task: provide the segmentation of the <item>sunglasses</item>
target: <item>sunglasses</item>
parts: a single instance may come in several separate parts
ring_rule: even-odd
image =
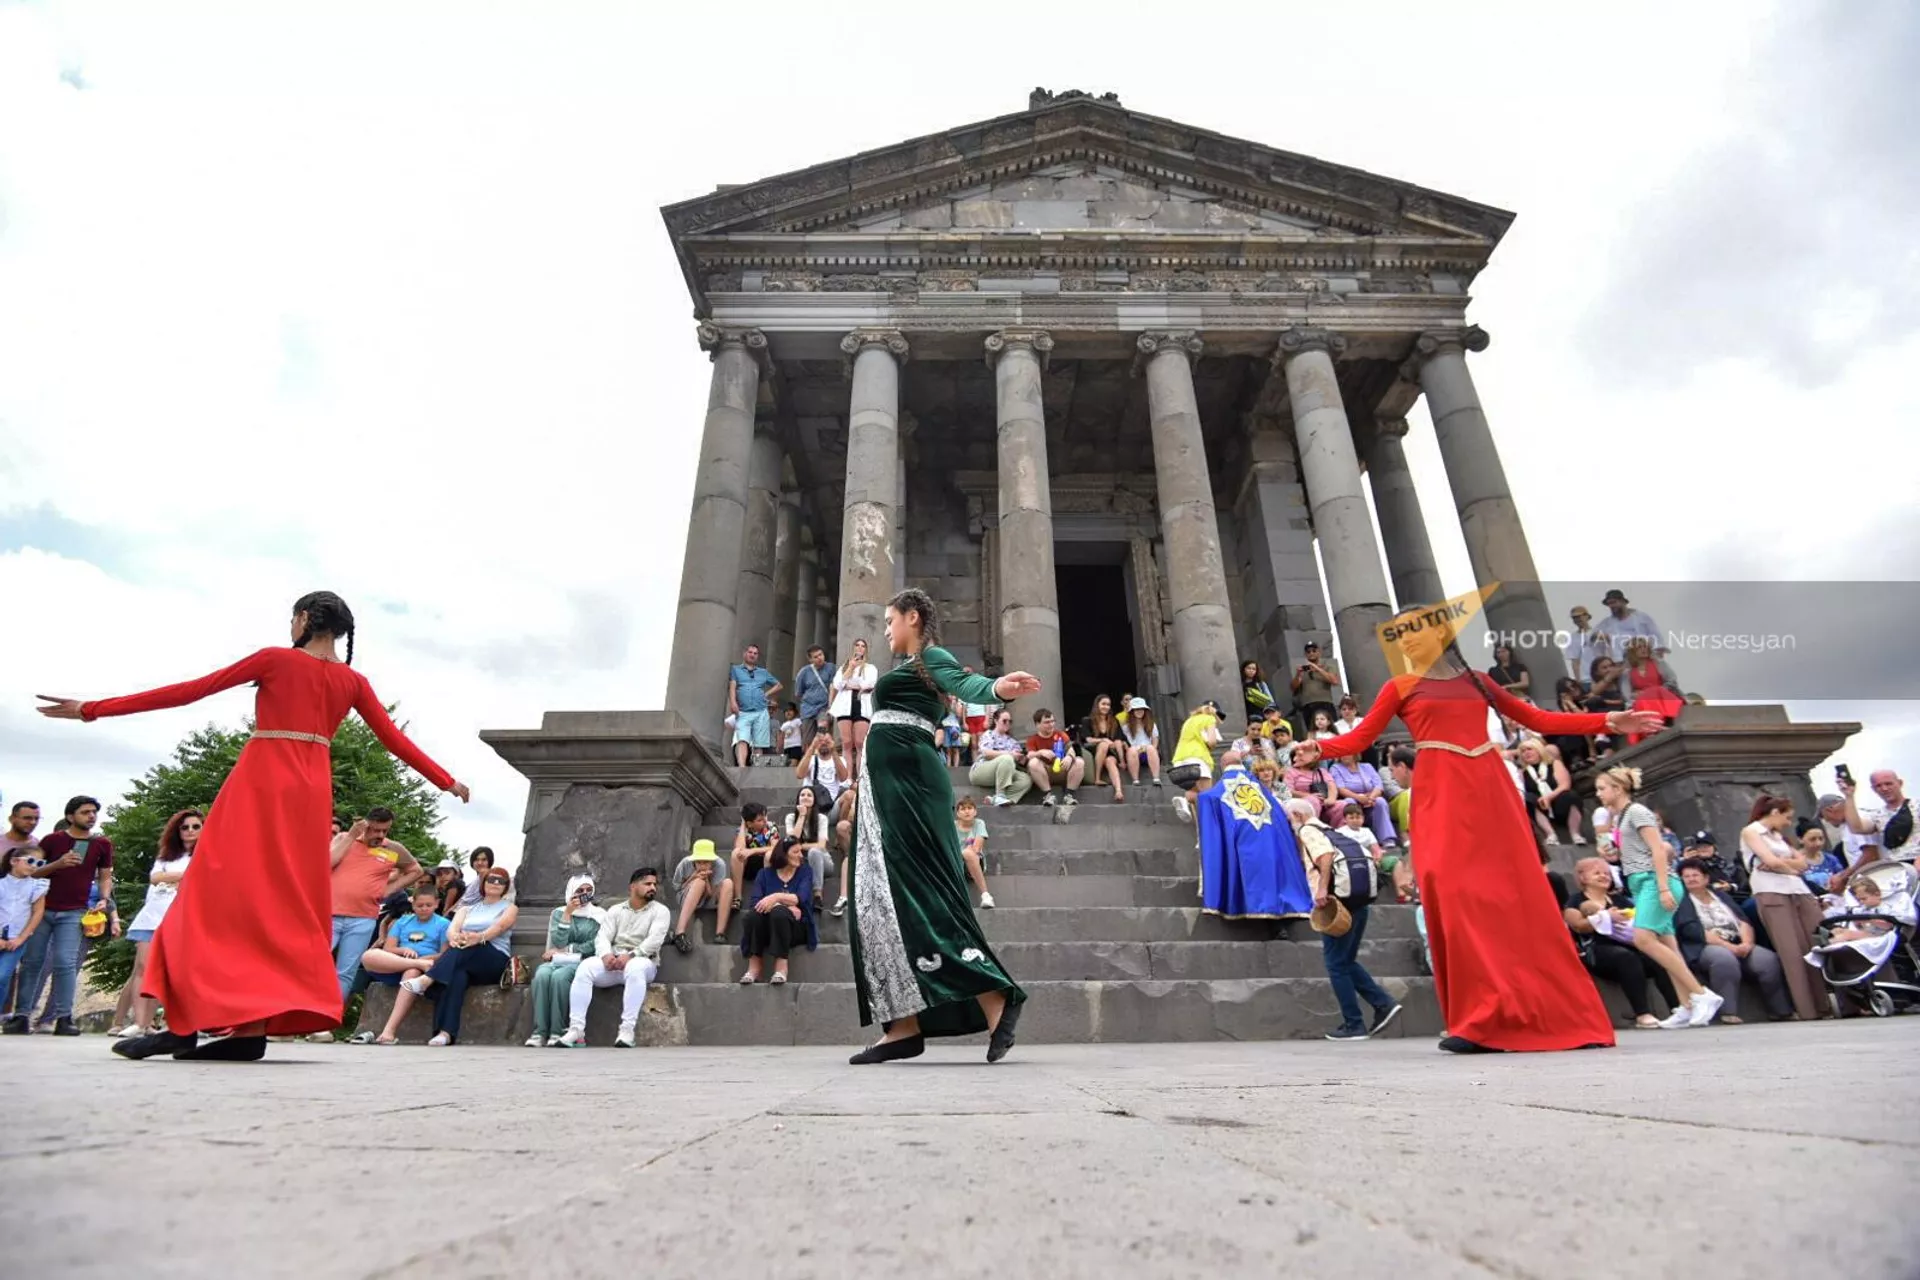
[[[485,883],[492,884],[506,885],[510,882],[504,876],[494,876],[490,875],[485,878]]]

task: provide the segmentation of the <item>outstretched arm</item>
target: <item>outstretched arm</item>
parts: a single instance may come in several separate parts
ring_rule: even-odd
[[[934,646],[923,650],[922,659],[940,690],[945,693],[957,695],[969,702],[988,703],[1002,701],[995,692],[996,680],[983,675],[966,673],[947,650]]]
[[[354,707],[381,743],[390,752],[443,791],[454,791],[457,785],[451,775],[413,744],[393,722],[365,678],[360,677]]]
[[[1348,733],[1319,741],[1323,760],[1354,755],[1370,746],[1398,712],[1404,698],[1399,680],[1389,680],[1382,688],[1365,718]]]
[[[1496,682],[1475,673],[1471,677],[1488,691],[1500,713],[1537,733],[1561,735],[1586,735],[1610,732],[1607,713],[1570,713],[1545,710],[1514,696]]]
[[[117,716],[187,705],[218,692],[258,679],[278,654],[287,650],[263,649],[228,667],[198,679],[125,696],[75,704],[64,700],[50,699],[56,706],[42,709],[43,713],[59,718],[77,718],[89,721],[105,716]]]

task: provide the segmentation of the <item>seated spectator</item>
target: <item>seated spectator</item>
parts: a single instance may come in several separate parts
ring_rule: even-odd
[[[1604,977],[1619,986],[1627,1000],[1639,1029],[1672,1029],[1689,1026],[1692,1018],[1662,966],[1632,945],[1631,898],[1614,886],[1609,866],[1603,858],[1591,857],[1580,860],[1574,867],[1575,885],[1565,893],[1563,916],[1579,944],[1582,960],[1597,981]],[[1657,988],[1672,1012],[1664,1022],[1652,1016],[1647,990],[1649,982]],[[1559,881],[1556,873],[1548,872],[1550,881]]]
[[[1338,822],[1342,807],[1329,769],[1322,764],[1319,742],[1312,740],[1303,740],[1295,745],[1292,755],[1292,763],[1283,776],[1292,796],[1313,800],[1320,806],[1324,821],[1329,817]]]
[[[1594,755],[1594,743],[1592,737],[1585,735],[1561,734],[1550,737],[1548,741],[1559,752],[1561,761],[1571,771],[1577,771]],[[1577,714],[1586,712],[1586,693],[1580,682],[1570,677],[1562,677],[1556,684],[1554,706],[1558,711]]]
[[[32,872],[44,864],[38,844],[30,842],[16,843],[7,842],[5,876],[0,878],[0,1002],[4,1000],[11,987],[28,938],[40,927],[45,911],[44,899],[50,887],[46,879],[32,876]],[[3,1026],[6,1034],[22,1034],[27,1030],[24,1016],[17,1023],[10,1015]]]
[[[766,855],[776,842],[777,836],[765,806],[750,801],[741,808],[742,821],[737,829],[729,861],[729,877],[716,918],[715,941],[724,943],[733,900],[727,889],[743,892],[758,874]]]
[[[785,707],[784,716],[778,728],[782,750],[785,757],[790,763],[798,763],[803,756],[806,722],[801,718],[798,703],[788,702]]]
[[[1013,734],[1013,713],[1003,706],[993,714],[991,729],[980,738],[976,746],[974,762],[969,771],[969,782],[988,791],[988,803],[997,806],[1017,803],[1034,784],[1025,771],[1025,747]]]
[[[720,862],[713,841],[699,838],[693,843],[690,853],[679,861],[671,875],[671,885],[679,900],[678,915],[668,942],[683,955],[692,952],[692,943],[688,935],[697,911],[709,909],[718,910],[724,892],[731,903],[726,866]]]
[[[1711,890],[1729,895],[1737,901],[1744,901],[1749,895],[1744,871],[1735,863],[1717,850],[1715,839],[1711,831],[1701,830],[1685,840],[1683,847],[1683,856],[1701,863],[1706,870]]]
[[[623,988],[620,1020],[614,1047],[631,1048],[636,1046],[637,1024],[649,983],[657,976],[660,950],[667,936],[671,915],[665,905],[657,901],[658,871],[645,865],[630,875],[628,898],[606,912],[606,923],[594,943],[594,955],[578,965],[569,988],[568,1028],[559,1041],[561,1048],[585,1045],[585,1024],[594,988],[619,986]]]
[[[432,887],[420,884],[413,892],[414,912],[395,921],[379,947],[364,952],[359,961],[370,982],[399,987],[404,980],[422,977],[445,950],[451,922],[437,913],[438,899]],[[396,1045],[399,1027],[412,1002],[412,992],[397,992],[391,1016],[378,1036],[367,1030],[352,1036],[352,1044]]]
[[[1078,726],[1078,738],[1081,749],[1092,754],[1095,785],[1100,785],[1104,776],[1111,778],[1115,803],[1125,801],[1121,779],[1121,764],[1126,752],[1126,745],[1119,718],[1114,714],[1112,698],[1104,693],[1095,697],[1088,716]]]
[[[472,907],[484,899],[483,880],[487,872],[492,870],[495,864],[494,852],[488,846],[476,846],[468,856],[468,867],[472,874],[472,882],[464,888],[456,907]]]
[[[990,727],[995,704],[981,704],[960,702],[960,706],[967,743],[965,763],[969,768],[976,762],[979,743]],[[975,674],[972,665],[964,665],[963,674]]]
[[[1487,674],[1497,685],[1518,697],[1530,697],[1531,677],[1527,668],[1516,660],[1513,647],[1509,644],[1501,643],[1494,646],[1493,663],[1487,670]]]
[[[1027,775],[1042,794],[1044,805],[1053,806],[1058,802],[1070,806],[1077,805],[1077,791],[1085,773],[1085,760],[1074,747],[1070,737],[1058,728],[1053,711],[1041,707],[1033,713],[1033,732],[1026,741],[1026,761]],[[1064,788],[1064,799],[1055,796],[1052,785],[1058,780]]]
[[[1399,850],[1385,853],[1381,861],[1381,870],[1390,876],[1399,903],[1410,903],[1417,896],[1411,863],[1411,794],[1417,751],[1412,745],[1402,744],[1391,749],[1384,779],[1390,790],[1389,809],[1400,843]]]
[[[510,934],[518,912],[509,895],[512,880],[506,869],[489,868],[482,879],[482,898],[479,903],[459,909],[449,927],[448,945],[424,974],[400,980],[402,994],[396,996],[395,1027],[404,1016],[406,995],[426,996],[437,983],[440,988],[435,994],[434,1035],[426,1042],[431,1046],[448,1046],[458,1039],[464,1001],[470,983],[496,983],[510,963]]]
[[[794,777],[816,790],[818,807],[823,811],[831,807],[848,785],[851,776],[846,767],[830,716],[814,721],[812,734],[794,768]]]
[[[567,882],[565,902],[551,911],[547,943],[531,982],[531,999],[533,1006],[532,1033],[525,1043],[527,1047],[545,1047],[559,1044],[569,1022],[569,993],[579,964],[596,954],[596,944],[607,923],[607,913],[593,904],[595,886],[591,876],[577,874]]]
[[[1269,756],[1262,756],[1252,762],[1249,770],[1257,781],[1265,787],[1276,803],[1284,804],[1287,799],[1291,798],[1285,783],[1282,769],[1278,761]]]
[[[1347,809],[1357,807],[1373,838],[1369,851],[1396,848],[1398,839],[1384,791],[1384,783],[1377,770],[1354,755],[1333,762],[1327,771],[1333,786],[1333,798],[1340,802],[1340,814],[1344,825]]]
[[[1619,684],[1628,709],[1656,712],[1670,725],[1677,719],[1684,701],[1676,676],[1665,660],[1654,655],[1652,642],[1643,636],[1635,636],[1627,640],[1625,676]],[[1629,745],[1641,740],[1644,735],[1628,735]]]
[[[1808,865],[1808,870],[1803,877],[1816,894],[1826,894],[1829,890],[1833,876],[1845,870],[1845,863],[1826,846],[1827,833],[1821,821],[1800,818],[1796,824],[1798,851]]]
[[[1263,720],[1266,709],[1277,704],[1270,685],[1265,679],[1260,665],[1256,660],[1248,659],[1241,666],[1245,718],[1250,725]]]
[[[1680,875],[1687,892],[1674,915],[1675,935],[1689,967],[1726,1002],[1716,1021],[1726,1025],[1738,1025],[1744,1020],[1725,1010],[1737,1010],[1742,975],[1757,983],[1771,1018],[1777,1022],[1794,1016],[1778,955],[1755,942],[1754,928],[1731,897],[1710,887],[1710,867],[1700,859],[1688,857],[1680,862]]]
[[[1143,698],[1131,697],[1126,702],[1127,714],[1122,726],[1127,745],[1126,758],[1129,780],[1135,784],[1139,784],[1140,767],[1143,762],[1147,765],[1152,785],[1162,786],[1158,730],[1148,703]]]
[[[1573,844],[1582,846],[1587,842],[1582,831],[1580,811],[1568,767],[1559,759],[1555,758],[1549,745],[1541,738],[1529,735],[1521,740],[1517,762],[1521,770],[1523,793],[1535,824],[1546,844],[1557,844],[1559,839],[1553,823],[1564,823]]]
[[[795,943],[804,943],[810,951],[818,947],[818,936],[812,905],[814,895],[810,869],[793,854],[790,842],[783,841],[766,856],[766,865],[758,872],[747,911],[741,946],[742,953],[748,958],[747,968],[740,981],[744,986],[759,982],[765,957],[773,959],[772,985],[783,985],[788,979],[788,956]]]
[[[467,888],[458,866],[452,859],[448,859],[434,866],[432,884],[437,896],[439,914],[450,918],[461,903]]]
[[[1364,717],[1356,699],[1351,694],[1342,696],[1338,704],[1336,716],[1333,725],[1336,736],[1352,732]]]
[[[842,794],[830,817],[832,831],[831,848],[840,861],[838,897],[829,914],[838,917],[843,914],[847,906],[851,867],[853,859],[853,830],[857,810],[859,787],[857,782],[849,785]]]
[[[1609,713],[1626,709],[1626,702],[1621,686],[1624,670],[1610,657],[1603,656],[1594,660],[1584,707],[1588,712]],[[1606,735],[1597,735],[1596,746],[1601,748],[1601,754],[1611,751],[1619,745]]]
[[[1276,762],[1282,770],[1291,766],[1295,743],[1292,725],[1283,718],[1278,718],[1278,723],[1269,723],[1262,743],[1266,754]]]
[[[814,874],[815,910],[821,905],[817,899],[823,894],[826,881],[832,870],[832,857],[829,851],[829,823],[827,814],[816,808],[817,793],[810,787],[802,787],[796,794],[794,810],[783,819],[784,837],[792,842],[795,855],[805,860]]]
[[[1219,723],[1222,717],[1218,704],[1210,700],[1201,702],[1184,722],[1175,748],[1168,779],[1182,792],[1172,801],[1177,813],[1185,821],[1194,821],[1194,803],[1199,793],[1211,786],[1214,769],[1212,750],[1220,743]]]
[[[979,892],[978,906],[982,909],[993,909],[995,904],[986,882],[982,864],[988,833],[985,822],[980,818],[975,801],[970,796],[961,796],[955,803],[955,823],[966,873]]]
[[[1311,711],[1306,739],[1317,741],[1335,736],[1333,725],[1334,715],[1333,710],[1323,707]]]

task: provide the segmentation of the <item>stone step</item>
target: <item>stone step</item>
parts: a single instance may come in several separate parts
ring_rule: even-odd
[[[1057,804],[1048,807],[1033,793],[1019,804],[1006,806],[978,805],[979,813],[991,830],[1003,826],[1038,826],[1074,823],[1080,825],[1112,824],[1128,826],[1150,824],[1183,828],[1191,833],[1193,826],[1179,817],[1170,803],[1156,804],[1137,803],[1131,797],[1125,804],[1101,803],[1083,791],[1080,802],[1071,806]],[[742,794],[740,803],[755,802],[765,805],[772,815],[782,816],[794,809],[795,789],[791,788],[777,792],[763,791]],[[739,805],[705,814],[704,825],[726,826],[731,832],[739,822]]]
[[[975,913],[986,936],[993,942],[1075,943],[1080,942],[1262,942],[1289,939],[1298,942],[1318,940],[1306,921],[1227,920],[1201,912],[1197,907],[1142,906],[1074,907],[1001,907]],[[1411,908],[1391,906],[1370,913],[1366,940],[1415,938],[1416,932]],[[848,919],[822,913],[818,919],[821,943],[845,943],[848,939]],[[713,914],[702,911],[689,935],[704,943],[712,943]],[[737,914],[728,927],[736,943],[741,925]]]
[[[1141,1042],[1318,1038],[1341,1021],[1330,984],[1322,977],[1168,981],[1022,981],[1030,1000],[1018,1028],[1021,1043]],[[860,1028],[852,984],[791,983],[781,987],[682,983],[673,990],[676,1007],[683,1013],[689,1044],[756,1044],[856,1045],[877,1038],[877,1028]],[[1387,1037],[1437,1036],[1442,1024],[1429,978],[1381,978],[1382,986],[1406,1005]]]
[[[990,857],[995,851],[1069,853],[1135,849],[1166,852],[1195,851],[1196,837],[1193,827],[1184,824],[1143,822],[1134,824],[1082,823],[1076,819],[1065,823],[1001,824],[989,820],[987,845]],[[723,856],[732,850],[739,824],[704,824],[693,831],[694,839],[709,839]]]
[[[995,955],[1021,981],[1090,981],[1324,977],[1321,949],[1317,941],[1271,940],[1263,941],[1137,942],[995,942]],[[671,984],[736,982],[746,971],[747,962],[738,947],[707,944],[684,956],[669,948],[662,958],[660,980]],[[824,943],[815,951],[798,950],[790,958],[790,979],[795,983],[845,983],[853,981],[851,950],[846,944]],[[1361,962],[1377,977],[1420,977],[1415,940],[1370,937],[1361,945]]]

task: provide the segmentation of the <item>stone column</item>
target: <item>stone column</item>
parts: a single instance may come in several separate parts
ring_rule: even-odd
[[[1204,347],[1194,331],[1142,333],[1137,341],[1137,362],[1145,366],[1161,528],[1166,548],[1171,629],[1181,681],[1180,703],[1187,709],[1208,698],[1216,699],[1229,719],[1238,719],[1241,706],[1237,658],[1214,500],[1190,366]]]
[[[800,551],[798,571],[796,575],[796,591],[792,666],[795,673],[805,663],[808,650],[819,641],[817,637],[818,609],[817,599],[818,563],[817,553],[809,548]],[[792,673],[780,675],[785,682]]]
[[[1405,418],[1379,419],[1369,462],[1373,498],[1397,607],[1436,603],[1446,597],[1402,441],[1409,429]]]
[[[1465,352],[1485,350],[1489,338],[1477,325],[1462,329],[1421,334],[1416,343],[1412,363],[1427,400],[1477,587],[1499,586],[1485,606],[1486,631],[1513,633],[1517,659],[1529,668],[1535,692],[1548,694],[1564,668],[1564,659],[1551,638],[1553,624],[1521,521],[1465,359]]]
[[[795,620],[801,549],[801,517],[798,494],[788,491],[781,494],[777,513],[773,583],[773,613],[765,660],[768,667],[791,691],[793,675],[798,665],[795,652]]]
[[[1006,670],[1026,670],[1041,680],[1041,692],[1013,703],[1016,725],[1026,723],[1035,707],[1046,706],[1059,709],[1063,723],[1068,715],[1061,705],[1062,675],[1050,479],[1042,393],[1042,368],[1054,339],[1040,330],[1004,330],[985,339],[987,362],[995,374],[997,410],[998,530],[998,593],[1002,660]]]
[[[713,364],[672,643],[666,697],[667,709],[677,712],[708,744],[719,744],[726,705],[727,674],[735,655],[725,646],[737,636],[736,612],[756,400],[766,339],[759,330],[724,329],[703,323],[697,333]]]
[[[845,658],[837,656],[837,629],[838,609],[833,594],[831,578],[823,572],[818,582],[816,594],[816,618],[814,642],[826,649],[830,665],[836,665]]]
[[[907,462],[903,451],[896,463],[896,478],[892,541],[894,549],[894,589],[896,593],[907,586],[907,576],[908,544],[906,522],[907,490]]]
[[[758,421],[749,456],[748,485],[736,606],[736,630],[732,651],[737,656],[748,644],[757,645],[762,651],[762,664],[768,666],[775,615],[775,574],[783,455],[771,420]]]
[[[908,342],[898,331],[862,329],[843,337],[841,348],[848,358],[852,385],[850,402],[835,662],[844,660],[856,638],[866,638],[874,665],[885,666],[884,612],[895,588],[894,518],[898,500],[899,434],[898,430],[900,366],[908,354]]]
[[[1357,455],[1337,380],[1334,358],[1346,345],[1342,336],[1322,329],[1294,328],[1282,333],[1274,359],[1283,369],[1293,414],[1295,439],[1344,664],[1345,686],[1366,708],[1390,674],[1375,628],[1392,616],[1385,576],[1362,489]]]

